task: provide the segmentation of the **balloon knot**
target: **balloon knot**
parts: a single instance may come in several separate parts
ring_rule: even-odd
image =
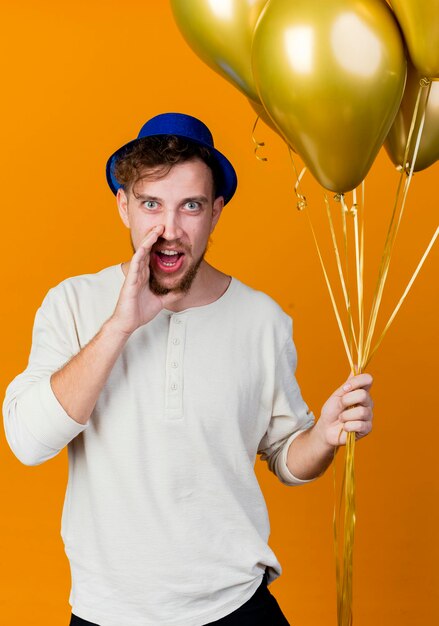
[[[400,173],[405,172],[405,173],[408,177],[410,175],[411,165],[408,161],[405,166],[399,165],[396,166],[396,170]]]

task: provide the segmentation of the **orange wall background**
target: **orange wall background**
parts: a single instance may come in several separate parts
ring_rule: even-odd
[[[3,0],[0,48],[2,62],[1,135],[2,276],[1,341],[2,351],[1,390],[26,366],[35,311],[49,288],[68,276],[92,272],[130,257],[129,235],[119,221],[114,199],[105,182],[105,160],[118,147],[135,136],[146,119],[163,111],[185,111],[201,118],[211,127],[218,147],[232,160],[239,174],[239,187],[235,198],[224,212],[208,255],[212,264],[274,297],[293,318],[299,358],[298,377],[304,396],[316,415],[325,399],[348,375],[348,366],[305,216],[295,209],[292,171],[284,143],[262,123],[255,134],[266,143],[267,164],[255,159],[251,134],[255,117],[243,96],[201,62],[187,46],[175,26],[168,2],[93,0],[71,2]],[[374,375],[375,427],[372,435],[357,445],[357,522],[354,588],[355,625],[432,626],[439,623],[438,584],[439,480],[437,470],[438,413],[437,408],[438,293],[439,249],[436,245],[369,371]],[[69,622],[70,574],[60,535],[60,519],[67,477],[67,451],[39,467],[25,467],[13,456],[3,435],[0,439],[1,541],[0,623],[9,626],[60,626]],[[271,587],[291,624],[299,626],[325,626],[336,623],[332,526],[333,496],[332,471],[311,485],[287,489],[258,461],[257,470],[270,511],[272,527],[271,544],[283,566],[283,574]],[[383,304],[383,322],[401,294],[438,222],[437,166],[415,176]],[[398,175],[383,151],[369,177],[366,210],[366,265],[368,292],[375,277]],[[317,226],[324,224],[322,194],[309,176],[303,180]]]

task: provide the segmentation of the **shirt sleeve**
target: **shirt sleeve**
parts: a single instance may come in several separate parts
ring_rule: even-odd
[[[261,459],[267,461],[268,467],[279,479],[283,483],[287,485],[297,485],[310,482],[316,479],[303,480],[296,477],[290,472],[287,466],[287,455],[290,444],[300,433],[310,428],[315,422],[314,416],[302,398],[301,392],[295,376],[297,361],[297,353],[291,335],[287,340],[278,358],[276,366],[273,398],[272,415],[268,428],[259,445],[258,451]]]
[[[36,314],[34,325],[31,351],[27,368],[13,380],[7,389],[3,407],[4,426],[7,441],[12,451],[19,460],[26,465],[38,465],[58,454],[72,439],[88,427],[88,423],[84,425],[73,420],[65,411],[54,394],[50,382],[51,375],[68,362],[79,349],[74,340],[74,326],[65,304],[55,291],[51,289]]]

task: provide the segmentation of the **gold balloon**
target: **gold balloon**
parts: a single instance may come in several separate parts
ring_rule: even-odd
[[[414,171],[420,171],[430,166],[439,159],[439,82],[432,82],[429,95],[427,87],[423,87],[418,114],[416,120],[406,164],[409,168],[412,162],[415,145],[419,130],[423,112],[425,109],[425,120],[415,164]],[[422,75],[409,63],[409,68],[406,86],[400,108],[385,143],[385,147],[393,163],[398,166],[403,166],[406,144],[411,126]]]
[[[254,28],[267,0],[171,0],[171,6],[178,26],[189,45],[200,58],[216,71],[244,93],[249,98],[258,102],[259,98],[255,87],[251,69],[251,45]]]
[[[261,101],[289,144],[294,147],[322,186],[337,193],[346,192],[358,186],[365,177],[386,137],[400,104],[406,75],[406,63],[401,35],[391,11],[385,3],[371,0],[270,0],[257,25],[253,41],[252,58],[253,72]]]
[[[415,66],[424,77],[439,77],[439,0],[392,0],[391,3],[404,35],[411,58]]]

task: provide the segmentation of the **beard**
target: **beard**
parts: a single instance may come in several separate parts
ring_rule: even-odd
[[[192,264],[176,285],[172,287],[166,287],[159,281],[151,267],[150,270],[150,274],[149,283],[151,291],[156,295],[164,296],[171,292],[178,293],[186,293],[189,291],[196,276],[199,268],[204,258],[206,251],[206,249],[199,259]]]

